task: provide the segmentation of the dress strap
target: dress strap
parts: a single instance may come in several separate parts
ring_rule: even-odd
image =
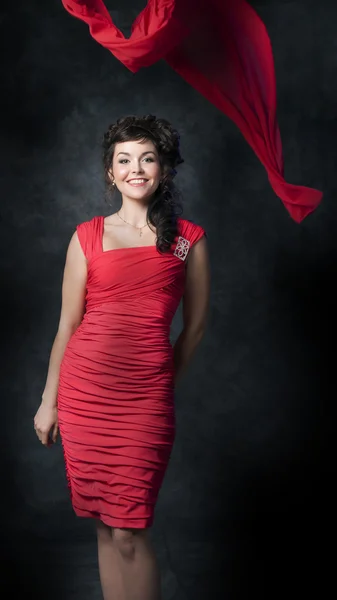
[[[96,255],[102,253],[102,242],[104,222],[104,217],[100,216],[97,216],[90,220],[77,225],[76,229],[77,233],[82,249],[87,261],[89,261]]]
[[[206,236],[206,232],[203,227],[188,220],[179,218],[178,221],[178,234],[176,240],[174,251],[174,255],[182,260],[186,260],[190,249],[201,237]]]
[[[183,239],[187,239],[191,248],[202,236],[207,235],[205,229],[201,226],[187,219],[179,219],[178,223],[180,224],[178,228],[179,232],[179,237],[180,235]]]

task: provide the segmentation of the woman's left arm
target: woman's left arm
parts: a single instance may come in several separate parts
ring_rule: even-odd
[[[205,332],[209,306],[210,286],[210,269],[208,249],[206,237],[204,236],[192,246],[189,252],[186,267],[186,271],[185,290],[183,298],[183,328],[174,346],[175,384],[187,367],[193,355]]]

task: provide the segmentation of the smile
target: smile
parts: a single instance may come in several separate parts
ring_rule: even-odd
[[[145,184],[149,180],[143,179],[132,179],[134,180],[129,180],[128,183],[133,186],[140,186]]]

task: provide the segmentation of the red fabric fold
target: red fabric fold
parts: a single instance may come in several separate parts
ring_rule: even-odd
[[[322,198],[322,192],[315,189],[287,183],[284,178],[282,144],[276,114],[276,86],[273,56],[270,40],[264,24],[253,8],[244,0],[150,0],[133,24],[131,36],[127,39],[114,24],[102,0],[62,0],[63,5],[69,13],[87,23],[93,38],[107,49],[132,72],[137,72],[140,68],[150,66],[162,58],[192,86],[235,123],[266,169],[271,186],[295,221],[300,222],[317,207]]]

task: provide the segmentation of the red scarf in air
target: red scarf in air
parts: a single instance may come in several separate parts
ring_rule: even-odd
[[[87,23],[93,38],[107,49],[132,72],[137,72],[140,68],[150,66],[162,58],[187,82],[235,123],[266,169],[271,186],[294,220],[299,222],[315,209],[321,201],[322,193],[314,189],[287,183],[284,178],[282,145],[276,115],[276,87],[273,56],[269,36],[263,23],[257,14],[245,0],[148,0],[147,5],[134,22],[130,38],[126,38],[114,24],[107,9],[102,0],[62,0],[65,9],[71,14]]]

